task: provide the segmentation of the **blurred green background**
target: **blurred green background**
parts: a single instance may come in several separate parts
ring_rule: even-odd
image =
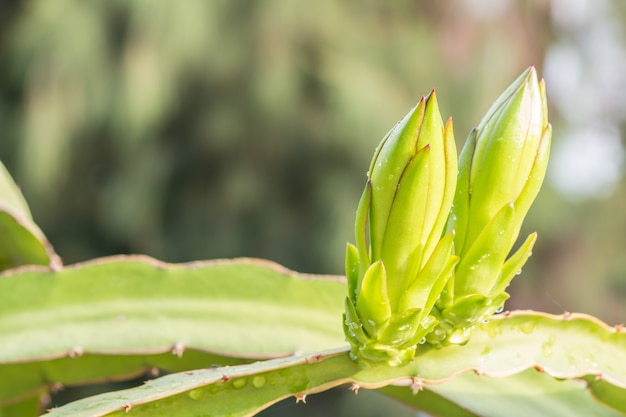
[[[296,270],[315,273],[342,273],[345,243],[352,238],[353,217],[373,150],[385,133],[424,95],[436,87],[443,117],[453,116],[458,147],[501,91],[531,64],[546,79],[554,134],[552,160],[546,183],[526,223],[525,232],[539,231],[539,241],[524,274],[513,283],[508,308],[533,308],[552,312],[579,311],[594,314],[612,324],[626,321],[626,191],[623,142],[626,131],[626,3],[618,0],[556,0],[346,1],[318,0],[314,2],[222,0],[200,1],[135,0],[129,1],[29,0],[0,3],[0,157],[23,190],[36,219],[66,264],[118,253],[143,253],[171,262],[245,256],[269,258]]]

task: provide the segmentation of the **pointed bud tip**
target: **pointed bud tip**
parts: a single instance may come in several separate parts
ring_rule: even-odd
[[[423,97],[421,98],[427,103],[432,103],[430,102],[437,103],[436,89],[435,91],[434,87],[430,92],[430,93]]]
[[[447,133],[451,132],[453,129],[453,121],[452,117],[449,117],[446,122],[444,127],[444,131]]]

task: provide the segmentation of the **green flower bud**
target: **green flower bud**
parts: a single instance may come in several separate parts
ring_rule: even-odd
[[[344,330],[355,358],[363,363],[382,361],[395,365],[405,363],[413,358],[416,346],[438,322],[430,313],[459,258],[453,255],[453,233],[442,235],[454,196],[457,171],[456,152],[451,121],[443,126],[434,91],[426,97],[386,135],[376,151],[368,173],[368,180],[357,211],[355,227],[356,246],[349,244],[346,255],[346,271],[349,291],[344,318]]]
[[[435,308],[442,325],[428,339],[433,343],[449,342],[456,343],[465,342],[474,323],[485,319],[502,306],[508,295],[504,291],[529,257],[537,235],[531,234],[517,252],[506,260],[519,234],[522,223],[541,186],[546,170],[551,140],[551,128],[547,118],[547,108],[544,81],[538,82],[535,69],[531,67],[522,74],[500,97],[492,106],[477,128],[472,131],[460,155],[458,181],[452,210],[446,227],[446,231],[455,231],[455,249],[461,260],[456,267],[454,279],[449,281]]]

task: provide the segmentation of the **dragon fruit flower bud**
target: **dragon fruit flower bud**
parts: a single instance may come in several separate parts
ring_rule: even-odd
[[[455,232],[455,252],[460,258],[453,279],[449,281],[437,304],[438,316],[443,326],[428,339],[432,342],[437,341],[463,342],[467,340],[470,328],[477,322],[485,319],[499,309],[508,297],[505,289],[529,257],[537,235],[532,233],[515,253],[506,260],[518,237],[524,219],[542,184],[546,171],[551,140],[551,127],[548,121],[544,80],[538,81],[535,69],[531,66],[497,99],[479,125],[471,133],[460,155],[458,181],[452,209],[445,230]]]
[[[456,151],[451,121],[443,125],[434,90],[406,115],[385,137],[375,152],[368,174],[368,180],[358,207],[355,225],[356,245],[348,245],[346,257],[346,272],[349,292],[344,317],[344,330],[354,358],[364,364],[383,361],[398,366],[411,360],[417,346],[438,322],[430,313],[451,274],[458,259],[453,253],[454,233],[442,235],[454,196],[457,173]]]

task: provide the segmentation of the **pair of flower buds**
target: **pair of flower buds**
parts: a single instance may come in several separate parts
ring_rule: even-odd
[[[368,180],[357,210],[355,226],[356,245],[347,244],[346,271],[348,286],[344,318],[344,331],[352,349],[352,357],[363,365],[382,362],[395,366],[411,362],[419,344],[441,345],[466,343],[473,327],[501,309],[509,295],[504,291],[529,257],[537,235],[532,233],[513,255],[508,256],[519,234],[522,222],[542,183],[546,170],[551,139],[551,129],[548,119],[544,81],[538,81],[535,69],[531,66],[495,102],[478,126],[470,132],[458,162],[451,120],[443,124],[434,91],[424,98],[385,137],[375,152],[368,174]]]

